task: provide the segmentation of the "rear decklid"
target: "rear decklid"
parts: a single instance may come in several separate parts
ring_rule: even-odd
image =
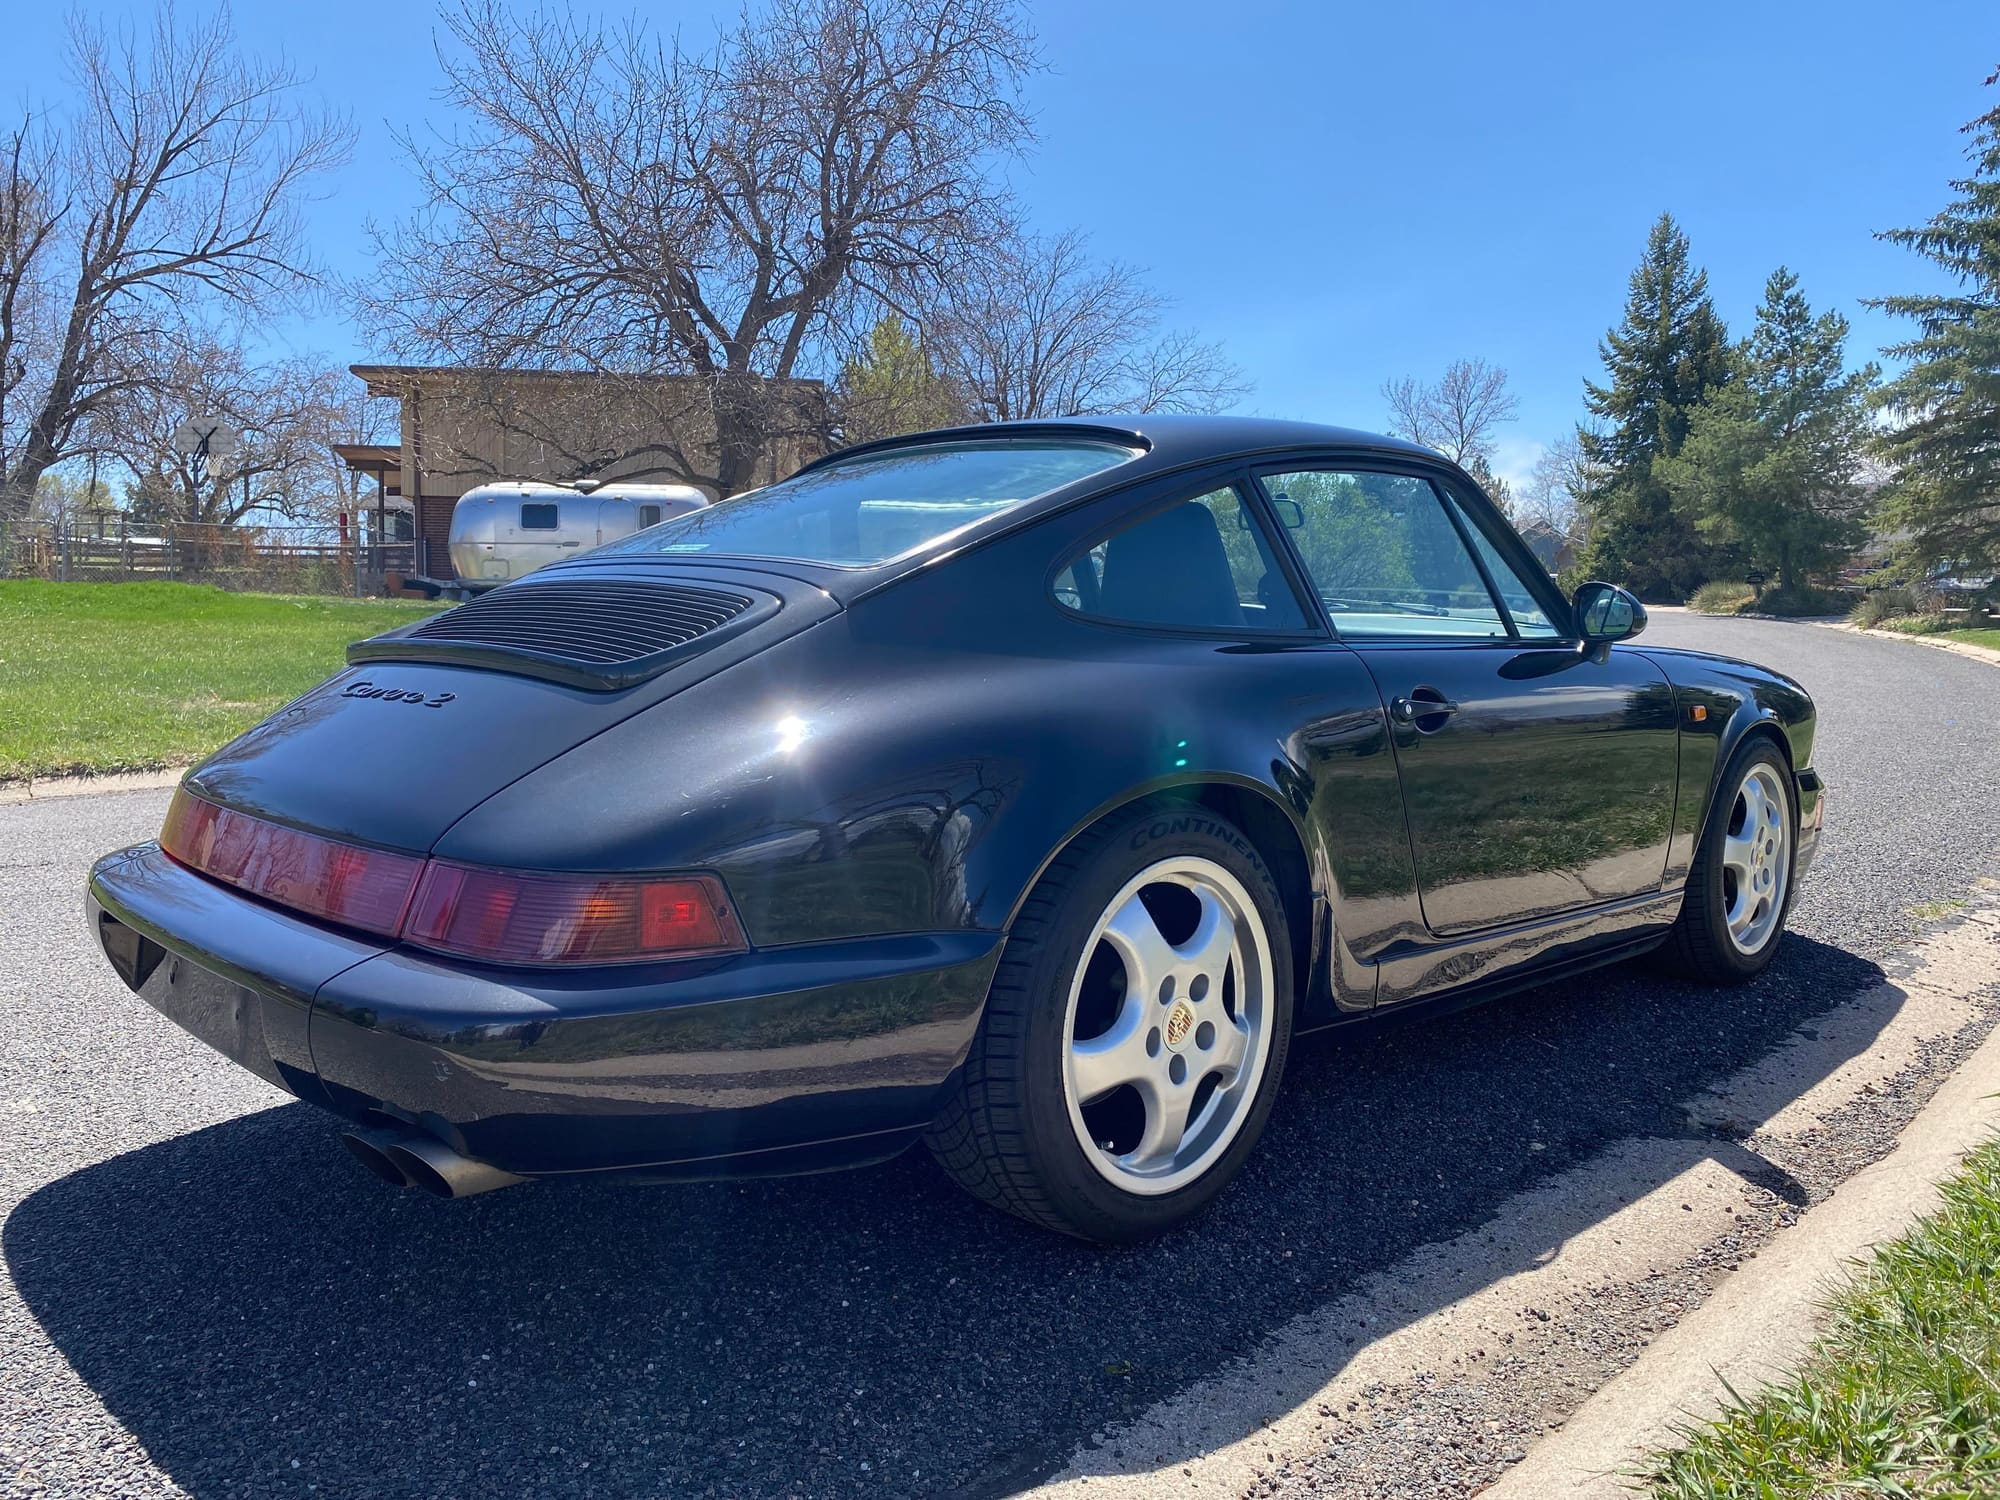
[[[513,781],[629,717],[840,610],[823,589],[789,576],[725,563],[676,566],[579,563],[533,575],[444,614],[350,648],[350,667],[229,744],[189,775],[188,787],[210,800],[302,828],[392,849],[424,852],[465,812]]]

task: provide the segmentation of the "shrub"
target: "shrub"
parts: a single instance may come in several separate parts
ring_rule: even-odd
[[[1821,589],[1808,585],[1802,585],[1789,590],[1772,589],[1765,592],[1761,599],[1749,608],[1756,612],[1785,617],[1824,616],[1845,613],[1853,602],[1852,595],[1846,592]]]
[[[1906,586],[1877,589],[1864,595],[1848,616],[1850,623],[1865,628],[1874,628],[1891,619],[1909,616],[1920,612],[1920,604],[1916,591]]]
[[[1752,608],[1756,601],[1756,593],[1748,584],[1718,580],[1707,583],[1697,590],[1688,602],[1688,607],[1697,612],[1713,615],[1730,615],[1742,613]]]
[[[1915,635],[1927,635],[1943,633],[1953,627],[1945,616],[1935,613],[1916,613],[1881,620],[1877,628]]]

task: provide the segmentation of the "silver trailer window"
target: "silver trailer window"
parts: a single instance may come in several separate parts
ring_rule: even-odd
[[[559,505],[554,502],[524,502],[520,508],[520,528],[524,530],[557,530],[559,526]]]

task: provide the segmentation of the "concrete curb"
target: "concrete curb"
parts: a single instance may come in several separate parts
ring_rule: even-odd
[[[160,770],[73,777],[51,777],[0,783],[0,805],[5,805],[97,794],[169,789],[177,786],[185,774],[185,767]]]
[[[2000,1130],[2000,1031],[1996,1031],[1950,1076],[1903,1132],[1895,1152],[1844,1182],[1834,1196],[1811,1210],[1682,1322],[1665,1332],[1637,1362],[1582,1403],[1564,1427],[1533,1446],[1526,1459],[1483,1494],[1490,1500],[1605,1500],[1632,1495],[1631,1471],[1647,1454],[1674,1446],[1676,1426],[1717,1416],[1726,1403],[1725,1382],[1746,1397],[1799,1362],[1820,1329],[1825,1297],[1874,1246],[1899,1237],[1941,1203],[1937,1185],[1955,1173],[1965,1155]]]
[[[1882,639],[1932,647],[2000,666],[2000,650],[1935,636],[1927,636],[1856,626],[1843,621],[1814,622],[1824,627]]]

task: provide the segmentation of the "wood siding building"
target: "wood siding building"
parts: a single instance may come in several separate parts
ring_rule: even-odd
[[[638,377],[590,373],[359,364],[350,368],[372,395],[400,403],[400,445],[358,451],[347,462],[376,476],[385,494],[406,496],[413,508],[418,574],[443,581],[453,578],[447,541],[452,508],[465,491],[496,480],[682,482],[717,494],[714,424],[705,383],[693,377]],[[825,450],[827,425],[825,390],[818,381],[785,381],[766,385],[773,437],[759,460],[754,482],[759,485],[782,479]]]

